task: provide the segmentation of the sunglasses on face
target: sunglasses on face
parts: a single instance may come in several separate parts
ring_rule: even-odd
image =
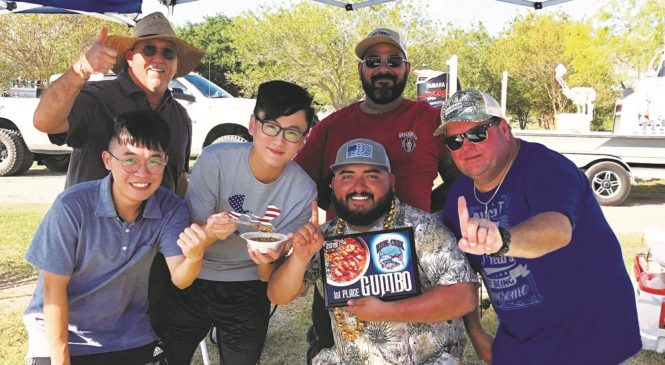
[[[482,143],[487,139],[488,135],[488,129],[494,125],[501,121],[499,120],[494,120],[490,122],[490,123],[478,126],[471,129],[464,133],[459,134],[445,137],[444,140],[444,144],[452,151],[456,151],[462,147],[465,139],[473,143]]]
[[[262,132],[267,135],[273,137],[278,136],[280,132],[283,132],[283,136],[286,141],[293,143],[297,143],[304,137],[305,133],[299,130],[283,128],[277,124],[269,121],[263,120],[254,114],[255,119],[262,124]]]
[[[399,67],[408,60],[399,56],[391,56],[386,58],[376,57],[366,57],[364,60],[360,61],[370,68],[376,68],[380,67],[383,62],[389,67],[394,68]]]
[[[176,58],[176,51],[172,48],[167,47],[163,48],[159,48],[154,45],[148,44],[139,48],[140,52],[144,55],[148,57],[152,57],[156,55],[158,51],[159,51],[164,59],[168,60],[172,60]]]

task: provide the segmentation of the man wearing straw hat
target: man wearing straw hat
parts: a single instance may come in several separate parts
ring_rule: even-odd
[[[103,178],[107,173],[100,157],[106,142],[110,137],[112,121],[120,113],[135,110],[154,110],[166,121],[171,131],[172,139],[167,153],[170,157],[161,185],[185,195],[191,140],[191,122],[185,109],[177,103],[168,89],[168,84],[173,78],[186,75],[199,63],[204,52],[179,39],[163,14],[158,12],[147,15],[138,21],[132,37],[107,34],[106,28],[102,28],[98,38],[91,48],[45,91],[34,114],[34,124],[37,129],[48,134],[53,143],[69,145],[73,149],[66,180],[66,187],[85,181]],[[92,73],[108,73],[111,69],[119,76],[114,80],[85,83]]]
[[[139,110],[153,110],[167,123],[171,136],[166,153],[169,158],[160,184],[183,197],[187,188],[187,175],[191,143],[191,121],[186,111],[173,97],[167,86],[172,79],[188,74],[200,62],[204,52],[179,39],[163,14],[156,12],[144,17],[137,22],[132,37],[113,35],[107,35],[106,27],[101,29],[98,39],[86,53],[80,56],[72,66],[44,92],[35,113],[33,122],[37,129],[48,134],[52,142],[67,145],[73,148],[66,180],[66,187],[85,181],[101,179],[108,174],[101,156],[112,136],[114,119],[121,113]],[[170,285],[169,272],[163,254],[157,254],[150,274],[149,297],[152,303],[165,285]],[[85,83],[92,73],[108,73],[111,69],[118,75],[117,79]]]

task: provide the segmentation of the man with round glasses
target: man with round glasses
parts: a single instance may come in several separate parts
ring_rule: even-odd
[[[460,249],[465,252],[472,266],[481,274],[499,321],[495,339],[481,328],[477,312],[466,316],[465,323],[479,357],[494,364],[619,364],[638,352],[641,347],[634,294],[623,261],[619,242],[606,221],[583,172],[564,156],[541,145],[514,138],[496,100],[486,93],[474,90],[459,91],[444,103],[441,112],[441,125],[435,133],[445,135],[445,143],[463,176],[456,181],[450,191],[444,207],[444,223],[458,236]]]
[[[167,123],[153,111],[136,111],[121,114],[116,118],[111,140],[105,143],[101,158],[109,173],[105,178],[82,183],[67,189],[58,196],[42,221],[26,254],[26,260],[39,268],[40,273],[34,295],[24,314],[24,322],[29,336],[28,363],[37,365],[58,364],[86,365],[155,364],[164,356],[148,318],[148,280],[151,264],[157,252],[162,252],[169,267],[173,284],[183,289],[193,282],[202,267],[203,252],[214,240],[209,226],[189,225],[189,214],[185,203],[171,191],[160,186],[171,136]]]
[[[46,89],[35,112],[33,122],[37,129],[48,134],[53,143],[66,144],[72,148],[65,188],[81,182],[103,178],[107,172],[100,156],[110,136],[110,128],[116,116],[124,112],[140,110],[155,111],[165,120],[171,132],[172,139],[166,152],[169,158],[160,184],[183,197],[187,188],[192,130],[191,121],[185,109],[173,97],[167,85],[173,78],[186,75],[200,62],[204,52],[178,38],[163,13],[155,12],[144,17],[137,22],[132,36],[108,35],[106,28],[102,28],[98,38],[91,48]],[[163,256],[158,254],[151,274],[150,297],[152,298],[169,283],[168,272]],[[93,73],[108,73],[111,69],[119,76],[113,80],[86,82]]]
[[[334,209],[331,204],[331,190],[329,186],[332,176],[329,166],[334,163],[338,149],[345,143],[356,138],[369,138],[384,146],[392,164],[392,170],[396,180],[395,192],[401,201],[428,212],[441,209],[447,188],[456,177],[458,173],[449,158],[449,153],[440,140],[432,136],[439,123],[439,111],[426,102],[404,99],[403,94],[410,71],[407,52],[399,34],[392,29],[378,28],[369,33],[354,49],[358,59],[357,69],[366,98],[337,111],[318,123],[311,133],[301,152],[296,156],[296,160],[317,184],[320,208],[328,210],[327,220],[334,218]],[[310,345],[308,360],[321,349],[333,345],[332,333],[327,312],[323,307],[323,300],[318,291],[314,290],[313,325],[308,334]],[[442,175],[445,184],[435,190],[439,195],[432,192],[433,183],[438,173]]]
[[[168,363],[172,365],[189,364],[199,342],[204,339],[213,324],[216,328],[220,364],[255,365],[260,358],[268,327],[270,303],[266,294],[268,278],[277,260],[284,253],[271,250],[267,255],[248,249],[246,241],[239,235],[252,229],[236,223],[236,219],[249,219],[271,224],[277,232],[287,234],[309,221],[312,203],[316,200],[316,186],[306,173],[292,160],[304,141],[304,137],[313,122],[312,97],[301,87],[285,81],[269,81],[259,86],[255,108],[249,122],[249,130],[254,142],[213,144],[205,148],[196,163],[185,199],[195,223],[213,220],[212,232],[218,240],[206,250],[201,272],[190,288],[183,291],[172,288],[167,289],[156,305],[153,320],[155,330],[166,346]]]

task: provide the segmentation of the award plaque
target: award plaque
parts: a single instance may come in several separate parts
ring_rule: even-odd
[[[369,296],[373,296],[385,301],[400,299],[420,294],[420,289],[417,266],[417,260],[413,230],[410,226],[403,228],[327,237],[320,252],[325,304],[326,308],[345,306],[348,300]]]

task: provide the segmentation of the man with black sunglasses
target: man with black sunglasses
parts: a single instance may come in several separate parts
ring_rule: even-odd
[[[301,152],[296,156],[296,160],[317,183],[319,207],[327,210],[327,220],[334,218],[334,209],[330,204],[331,190],[329,186],[332,176],[329,166],[334,163],[337,151],[344,143],[357,138],[366,138],[374,140],[384,146],[390,159],[396,181],[395,192],[401,201],[428,212],[438,210],[442,207],[446,189],[437,189],[442,195],[432,199],[432,187],[438,172],[442,175],[446,188],[453,182],[458,173],[449,158],[449,153],[440,140],[432,135],[439,123],[439,111],[423,101],[417,102],[403,98],[403,93],[410,71],[407,52],[399,34],[392,29],[380,28],[373,31],[356,46],[355,53],[359,59],[357,70],[366,96],[364,100],[352,104],[335,112],[317,124],[310,134]],[[323,300],[315,289],[313,308],[313,326],[308,335],[311,347],[308,353],[308,360],[322,348],[332,346],[333,342],[328,313],[323,307]]]
[[[458,236],[460,249],[466,253],[471,264],[481,275],[499,320],[495,339],[481,328],[477,312],[467,315],[465,323],[476,351],[483,360],[496,364],[620,364],[638,352],[641,347],[634,294],[623,261],[619,242],[606,221],[583,172],[564,156],[541,145],[514,138],[496,100],[486,93],[470,90],[456,93],[443,105],[441,112],[442,124],[435,133],[445,135],[445,143],[462,175],[454,184],[445,202],[443,221]],[[598,278],[590,283],[588,278]]]
[[[106,140],[110,138],[108,127],[119,113],[136,110],[152,110],[158,113],[168,124],[172,132],[172,139],[168,153],[170,158],[164,173],[162,185],[184,196],[189,168],[191,137],[191,121],[186,111],[171,95],[167,85],[173,78],[186,75],[198,64],[204,53],[178,38],[164,15],[157,12],[144,17],[137,22],[132,37],[107,34],[106,28],[102,28],[98,39],[86,53],[80,56],[73,65],[46,89],[35,112],[34,123],[36,128],[49,134],[50,139],[57,144],[66,144],[73,148],[66,180],[66,187],[85,181],[97,179],[105,176],[105,169],[100,157]],[[111,69],[119,75],[113,80],[87,82],[92,73],[108,73]]]
[[[161,185],[183,197],[187,188],[192,131],[191,121],[185,109],[173,97],[167,86],[172,79],[189,74],[200,61],[204,52],[179,39],[163,14],[156,12],[139,19],[131,36],[107,35],[106,27],[101,29],[98,39],[87,52],[79,57],[69,69],[46,89],[35,112],[33,122],[37,129],[48,134],[53,143],[66,144],[73,148],[68,169],[65,187],[91,180],[103,178],[107,173],[101,157],[105,144],[110,138],[109,127],[117,115],[125,112],[141,110],[154,111],[165,120],[171,131],[171,140],[167,152],[169,158],[161,180]],[[150,297],[152,302],[164,285],[169,285],[169,272],[163,257],[160,253],[155,260],[150,281]],[[87,82],[92,73],[106,73],[112,70],[118,75],[115,80]]]

